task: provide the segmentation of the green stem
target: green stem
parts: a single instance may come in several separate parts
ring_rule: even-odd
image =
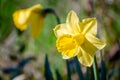
[[[96,58],[96,57],[94,57],[93,69],[94,73],[94,80],[99,80],[98,73],[97,65]]]
[[[58,24],[60,24],[60,19],[54,9],[49,8],[45,8],[42,10],[43,16],[46,16],[47,14],[52,13],[56,18]]]

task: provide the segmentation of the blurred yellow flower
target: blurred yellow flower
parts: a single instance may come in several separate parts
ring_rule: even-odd
[[[74,11],[70,11],[67,17],[66,23],[57,25],[54,29],[54,32],[57,38],[58,38],[56,42],[56,46],[59,52],[61,52],[64,59],[68,59],[73,57],[76,56],[78,57],[78,59],[82,65],[86,66],[90,67],[92,64],[94,60],[95,53],[96,51],[101,49],[105,47],[106,44],[98,39],[96,36],[97,34],[97,20],[95,18],[91,18],[83,19],[81,23],[79,20],[79,19]]]
[[[17,26],[15,27],[22,31],[27,29],[28,25],[32,26],[31,27],[30,31],[31,29],[31,35],[35,38],[37,38],[39,34],[41,31],[44,21],[44,16],[41,14],[42,6],[38,4],[36,5],[35,5],[29,8],[25,9],[18,10],[13,13],[13,18],[14,24]]]

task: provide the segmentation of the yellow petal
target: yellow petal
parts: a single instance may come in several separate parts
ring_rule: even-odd
[[[80,63],[85,66],[89,67],[93,64],[94,58],[94,56],[90,56],[89,53],[85,52],[85,50],[81,49],[77,56]]]
[[[69,26],[68,24],[60,24],[56,26],[53,30],[57,38],[58,37],[59,37],[65,34],[67,34],[72,35],[71,31],[72,33],[72,31]]]
[[[91,34],[86,34],[86,36],[87,40],[99,50],[105,47],[106,44],[98,39],[97,37]]]
[[[78,47],[77,48],[76,44],[70,35],[64,35],[60,37],[59,37],[56,42],[56,46],[58,50],[58,51],[62,53],[64,59],[66,59],[76,56]]]
[[[84,42],[80,47],[80,52],[78,54],[78,56],[77,56],[81,64],[84,64],[82,65],[86,66],[90,67],[92,65],[94,58],[95,53],[97,50],[97,48],[92,45],[86,38]]]
[[[31,12],[26,10],[27,9],[22,9],[24,10],[19,10],[14,13],[13,16],[14,23],[18,29],[23,30],[25,30],[27,28],[29,21],[29,19]]]
[[[97,34],[97,20],[94,18],[86,18],[88,19],[83,19],[82,22],[78,23],[80,24],[80,28],[81,28],[83,34],[86,35],[84,34],[89,33],[95,35]]]
[[[66,23],[64,24],[60,24],[58,25],[53,29],[56,36],[56,37],[60,37],[60,36],[65,34],[74,35],[78,34],[82,31],[80,31],[79,20],[75,12],[74,11],[70,11],[67,17]]]
[[[44,22],[44,17],[41,15],[36,13],[32,13],[30,24],[31,26],[30,31],[31,29],[31,34],[33,38],[37,38],[39,35],[42,29]]]
[[[42,8],[43,7],[39,4],[37,4],[33,6],[29,8],[27,8],[34,12],[38,12],[37,11],[39,12]]]
[[[68,14],[66,21],[66,23],[68,23],[71,30],[72,28],[72,32],[75,34],[81,32],[80,30],[79,23],[79,19],[77,15],[74,11],[70,11]]]
[[[32,7],[27,9],[22,9],[14,12],[13,15],[13,20],[16,27],[21,30],[26,30],[27,27],[30,21],[31,13],[32,12],[36,12],[42,8],[41,5],[36,5]]]

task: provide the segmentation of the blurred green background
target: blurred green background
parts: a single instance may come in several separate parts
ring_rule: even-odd
[[[44,26],[40,35],[38,39],[33,39],[31,35],[30,34],[29,28],[20,35],[13,22],[12,16],[13,12],[19,9],[26,8],[30,7],[36,4],[40,4],[45,8],[50,8],[54,9],[58,16],[59,16],[61,23],[65,23],[66,17],[68,13],[70,10],[74,10],[78,15],[80,20],[84,18],[91,17],[96,17],[98,21],[98,29],[99,33],[98,33],[100,38],[107,43],[107,45],[103,53],[103,57],[106,62],[107,66],[107,71],[111,70],[111,68],[115,68],[119,63],[113,60],[112,64],[108,61],[114,58],[114,55],[118,54],[117,51],[119,51],[118,43],[120,34],[120,7],[119,5],[120,1],[118,0],[69,0],[0,0],[0,68],[6,68],[11,66],[15,66],[19,61],[20,60],[27,57],[34,56],[36,57],[36,60],[31,62],[26,66],[24,68],[26,73],[34,74],[33,77],[37,80],[44,80],[44,65],[45,55],[48,54],[48,56],[50,64],[53,74],[55,74],[53,69],[57,68],[62,76],[64,80],[66,80],[66,73],[67,75],[65,60],[63,60],[61,55],[57,50],[55,46],[56,38],[53,32],[53,28],[57,25],[56,17],[52,14],[48,14],[45,19]],[[3,76],[4,80],[9,80],[9,76],[0,72],[0,76]],[[110,79],[112,80],[116,80],[116,76],[113,76],[114,77]],[[73,79],[73,80],[77,80],[75,75],[74,74]],[[100,62],[98,58],[98,63]],[[115,65],[113,67],[113,64],[117,64]],[[33,80],[35,79],[31,79],[29,80]]]

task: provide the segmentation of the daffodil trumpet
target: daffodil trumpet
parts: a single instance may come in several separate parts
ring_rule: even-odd
[[[50,8],[43,8],[40,4],[36,4],[38,5],[35,5],[31,7],[26,9],[22,9],[18,10],[13,13],[13,20],[16,27],[16,28],[20,30],[20,32],[26,30],[28,26],[30,26],[30,30],[31,34],[34,38],[37,38],[39,35],[43,27],[44,23],[44,18],[45,18],[47,14],[52,13],[54,14],[56,18],[58,23],[60,23],[60,22],[59,18],[54,10]]]

